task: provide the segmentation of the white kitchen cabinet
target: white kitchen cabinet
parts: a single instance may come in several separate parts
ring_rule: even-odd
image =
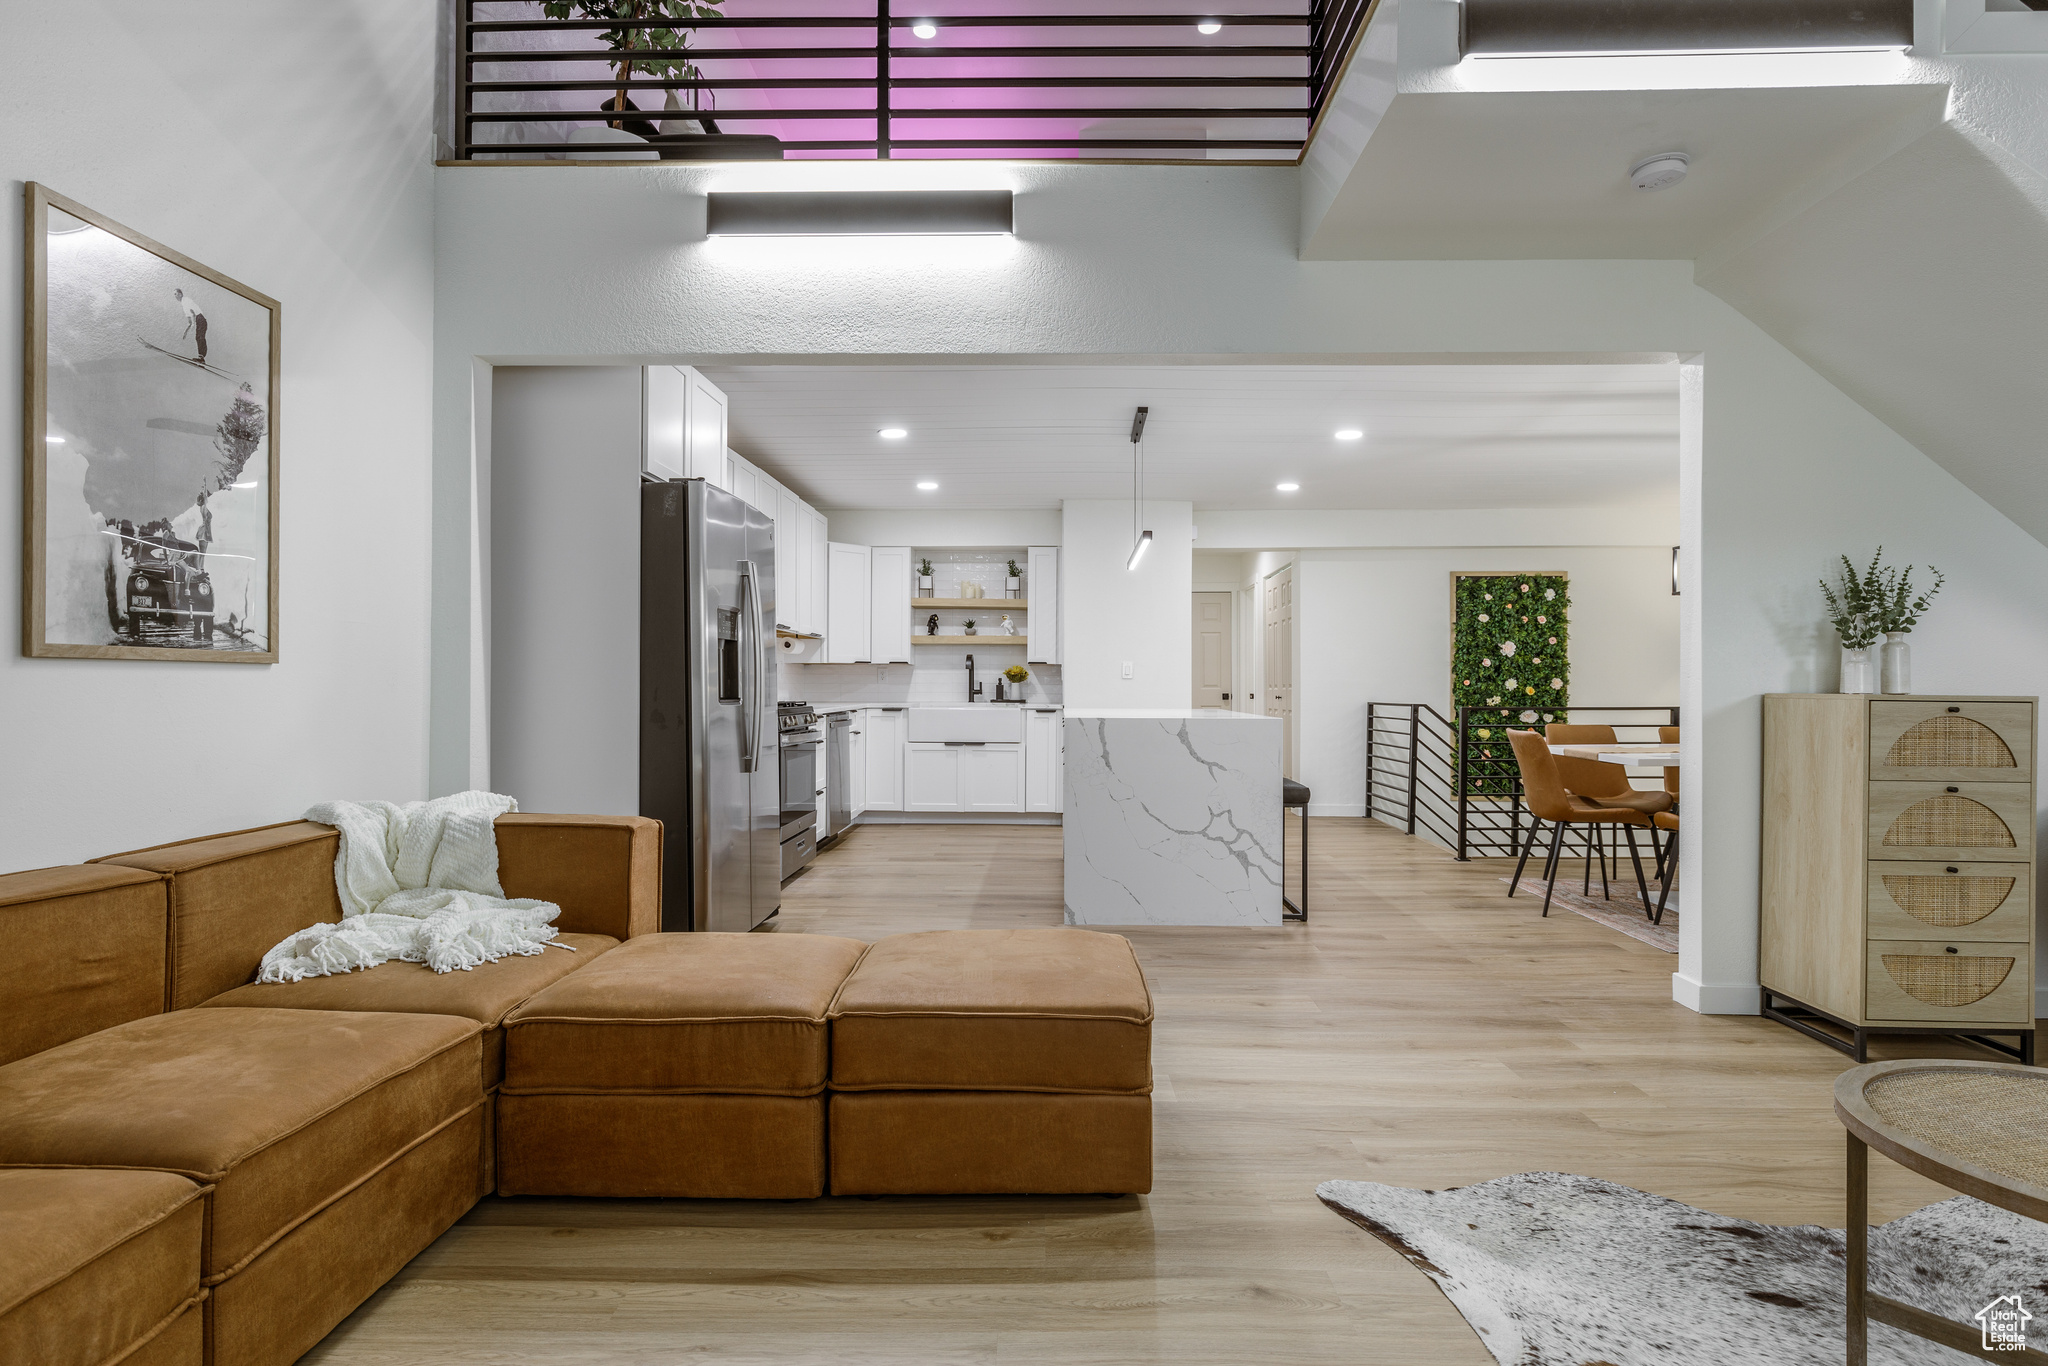
[[[1025,810],[1033,812],[1058,812],[1062,811],[1064,757],[1064,727],[1062,713],[1056,709],[1035,708],[1026,713],[1025,763],[1026,773]]]
[[[906,742],[904,749],[904,811],[953,812],[963,810],[962,757],[969,747],[934,741]]]
[[[849,763],[848,779],[850,819],[857,820],[866,809],[867,779],[868,768],[866,754],[867,746],[868,712],[864,709],[854,711],[848,740]]]
[[[811,594],[811,547],[808,532],[808,521],[801,500],[793,493],[777,484],[775,492],[777,499],[777,545],[789,555],[789,591],[782,599],[783,605],[780,609],[782,623],[801,634],[813,634]]]
[[[821,634],[826,632],[829,594],[827,521],[823,514],[799,500],[801,515],[807,520],[808,542],[807,564],[810,575],[808,599],[810,625],[807,629],[810,633]]]
[[[911,599],[914,595],[910,547],[871,547],[870,577],[869,658],[876,663],[911,662]]]
[[[863,728],[866,732],[866,809],[899,811],[904,809],[906,707],[871,708],[867,711]]]
[[[1058,547],[1028,547],[1025,586],[1028,608],[1027,662],[1057,665],[1062,662]]]
[[[727,397],[693,368],[662,365],[643,367],[642,469],[660,479],[702,478],[724,488],[727,475]]]
[[[984,812],[1021,812],[1024,808],[1025,789],[1024,748],[1022,744],[986,744],[975,746],[954,746],[961,752],[960,783],[962,810]]]
[[[827,618],[824,661],[828,663],[857,663],[870,661],[870,618],[872,603],[869,547],[842,543],[828,543]]]

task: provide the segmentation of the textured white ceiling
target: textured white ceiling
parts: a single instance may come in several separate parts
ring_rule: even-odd
[[[1528,506],[1663,510],[1676,505],[1678,411],[1675,365],[1200,365],[1134,366],[717,366],[704,372],[729,395],[731,444],[822,508],[1052,508],[1065,499],[1129,497],[1131,486],[1129,431],[1135,406],[1150,407],[1145,449],[1148,498],[1192,501],[1198,509],[1441,509]],[[1340,442],[1332,434],[1345,426],[1366,431],[1360,441]],[[907,439],[882,440],[877,430],[905,426]],[[1294,495],[1274,489],[1284,479],[1301,483]],[[937,492],[916,491],[920,479],[937,480]]]

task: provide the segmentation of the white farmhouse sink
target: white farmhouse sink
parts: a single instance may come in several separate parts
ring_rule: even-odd
[[[909,710],[907,740],[912,741],[967,743],[1021,743],[1023,712],[1018,706],[979,705],[951,707],[913,707]]]

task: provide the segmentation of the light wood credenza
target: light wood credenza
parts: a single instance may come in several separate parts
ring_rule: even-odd
[[[1765,1015],[1865,1061],[1868,1036],[1886,1033],[1955,1034],[2030,1064],[2034,1057],[2035,697],[1772,694],[1764,697],[1764,766],[1759,968]],[[1985,1036],[2019,1036],[2016,1048]]]

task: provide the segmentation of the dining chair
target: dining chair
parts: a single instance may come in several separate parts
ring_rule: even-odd
[[[1633,788],[1623,767],[1598,760],[1566,756],[1553,756],[1566,789],[1577,796],[1600,805],[1627,808],[1648,815],[1671,809],[1675,799],[1667,792],[1644,792]],[[1610,745],[1618,743],[1613,726],[1552,723],[1545,726],[1544,735],[1549,745]],[[1607,892],[1607,852],[1603,838],[1599,854],[1604,896]],[[1653,826],[1651,843],[1661,870],[1663,855]],[[1589,852],[1585,881],[1585,892],[1590,895],[1591,856]]]
[[[1679,816],[1670,812],[1658,812],[1652,818],[1655,828],[1669,833],[1664,846],[1664,857],[1660,869],[1662,884],[1654,915],[1650,916],[1652,924],[1660,924],[1678,870]]]
[[[1671,766],[1664,769],[1664,790],[1671,795],[1675,804],[1679,794],[1679,767]],[[1680,726],[1659,726],[1659,739],[1660,743],[1675,744],[1680,743]]]
[[[1521,775],[1524,797],[1533,821],[1510,885],[1509,896],[1514,895],[1543,822],[1553,826],[1545,867],[1546,893],[1542,915],[1547,916],[1566,829],[1568,825],[1620,826],[1626,837],[1646,917],[1650,914],[1650,900],[1633,828],[1653,826],[1651,816],[1629,807],[1592,804],[1569,791],[1560,776],[1558,759],[1552,754],[1544,737],[1531,730],[1507,731]]]

